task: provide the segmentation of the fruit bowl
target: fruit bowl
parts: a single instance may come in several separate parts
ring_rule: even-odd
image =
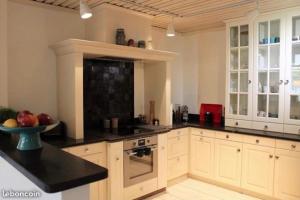
[[[17,149],[22,151],[25,150],[33,150],[42,148],[41,140],[40,137],[40,133],[43,132],[48,131],[56,127],[59,123],[60,122],[57,122],[50,125],[31,127],[24,127],[8,128],[1,125],[0,126],[0,131],[11,134],[18,134],[20,135],[19,140],[17,147]]]

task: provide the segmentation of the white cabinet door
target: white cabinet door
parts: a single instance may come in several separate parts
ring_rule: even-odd
[[[227,24],[227,50],[226,75],[227,73],[226,84],[227,87],[226,92],[226,104],[228,109],[226,109],[226,118],[239,119],[251,120],[252,112],[252,75],[253,71],[252,60],[252,37],[250,37],[252,34],[252,25],[245,21],[238,21],[240,22]]]
[[[168,165],[167,163],[168,173],[167,171],[168,176],[168,180],[171,180],[179,177],[184,175],[188,173],[188,155],[183,155],[181,156],[176,157],[169,159],[168,160]]]
[[[159,134],[158,137],[158,180],[157,178],[158,184],[157,183],[158,189],[159,189],[167,187],[167,158],[168,160],[167,153],[167,134]]]
[[[297,11],[289,12],[287,17],[286,40],[286,58],[285,91],[285,118],[284,123],[289,124],[300,125],[300,10]]]
[[[275,158],[274,154],[275,152],[275,148],[259,146],[260,145],[243,144],[243,157],[242,180],[242,187],[248,190],[267,195],[272,197],[273,193],[274,168]]]
[[[216,180],[221,182],[235,186],[240,187],[241,183],[241,177],[242,155],[242,143],[222,140],[216,139],[215,142],[215,174]]]
[[[191,135],[190,142],[190,174],[198,176],[208,178],[213,178],[214,166],[214,139],[212,138],[203,137],[201,136]]]
[[[274,190],[274,196],[280,199],[287,200],[299,200],[300,198],[300,169],[299,171],[300,163],[300,152],[293,151],[287,150],[276,149],[275,156],[276,154],[275,165]]]
[[[175,136],[175,137],[168,138],[168,156],[169,160],[171,158],[177,157],[181,155],[184,155],[188,153],[188,134],[184,134],[186,135]]]
[[[284,81],[285,59],[285,22],[283,14],[273,14],[271,15],[264,15],[258,18],[254,23],[254,68],[253,107],[253,120],[258,121],[281,123],[283,123],[284,106]]]
[[[118,142],[114,143],[108,143],[107,146],[107,166],[109,171],[109,175],[107,183],[107,199],[110,200],[122,200],[123,198],[124,179],[123,176],[123,142]]]

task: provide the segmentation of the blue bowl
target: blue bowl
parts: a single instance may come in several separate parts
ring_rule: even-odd
[[[60,122],[58,122],[51,125],[45,126],[30,127],[26,127],[8,128],[1,125],[0,126],[0,130],[6,133],[13,134],[18,134],[20,135],[19,140],[17,147],[18,150],[33,150],[42,148],[42,145],[40,137],[40,133],[46,131],[50,130],[56,127],[59,123]]]

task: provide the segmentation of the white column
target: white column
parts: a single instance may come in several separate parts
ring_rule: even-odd
[[[8,69],[7,64],[7,4],[8,0],[1,0],[0,3],[0,106],[7,106],[8,104],[7,82],[8,77],[7,79],[8,74],[7,73]]]

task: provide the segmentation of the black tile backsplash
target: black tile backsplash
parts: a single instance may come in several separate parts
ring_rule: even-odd
[[[134,116],[134,61],[122,60],[98,59],[84,59],[84,123],[85,129],[103,128],[103,119],[110,119],[114,117],[119,118],[119,126],[124,126],[132,123]]]

